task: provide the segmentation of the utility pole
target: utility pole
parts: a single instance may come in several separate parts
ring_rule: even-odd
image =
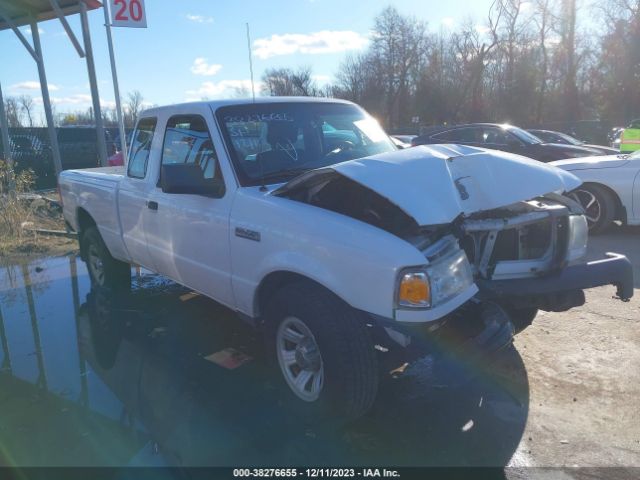
[[[103,9],[105,20],[105,24],[111,67],[116,107],[116,111],[118,123],[121,142],[121,150],[123,157],[124,164],[128,165],[128,156],[126,140],[126,134],[124,124],[119,87],[112,36],[109,9],[109,2],[106,0],[103,3]]]

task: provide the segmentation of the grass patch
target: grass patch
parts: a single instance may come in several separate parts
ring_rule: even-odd
[[[52,254],[59,253],[64,250],[68,251],[73,249],[75,243],[72,239],[40,235],[33,229],[66,230],[60,206],[47,200],[43,196],[34,194],[33,189],[35,182],[35,177],[32,172],[28,170],[17,173],[4,161],[0,160],[0,258],[6,259],[15,256],[21,256],[33,254]]]

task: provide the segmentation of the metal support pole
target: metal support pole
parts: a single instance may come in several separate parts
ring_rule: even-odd
[[[71,255],[69,258],[70,274],[74,312],[76,331],[76,343],[78,350],[78,354],[80,377],[81,392],[80,397],[80,405],[84,407],[89,407],[89,395],[86,362],[84,355],[84,350],[81,345],[80,312],[80,300],[77,273],[77,259],[75,255]]]
[[[0,10],[0,15],[4,20],[6,24],[8,24],[18,38],[37,63],[40,57],[36,53],[36,52],[26,39],[25,37],[10,18],[4,11],[1,7]]]
[[[64,13],[60,7],[57,0],[49,0],[52,7],[74,47],[81,58],[85,56],[84,52],[71,28],[68,22]]]
[[[23,263],[21,266],[25,291],[27,299],[27,305],[30,316],[36,356],[39,373],[37,383],[38,387],[48,390],[48,385],[45,365],[44,356],[35,306],[35,302],[33,294],[32,285],[28,265]]]
[[[37,23],[33,20],[30,22],[32,38],[37,59],[36,60],[39,76],[43,103],[49,136],[52,155],[56,176],[57,177],[62,170],[62,165],[58,143],[51,106],[46,75],[44,67],[43,57]]]
[[[107,166],[107,153],[104,126],[102,116],[96,75],[87,14],[87,8],[85,2],[80,2],[81,23],[84,42],[84,48],[86,59],[95,120],[97,137],[98,154],[101,166]]]
[[[13,161],[11,155],[10,141],[9,137],[8,126],[8,122],[5,110],[3,98],[1,84],[0,87],[0,124],[1,134],[3,149],[3,158],[6,162],[10,169],[13,167]]]
[[[121,150],[123,157],[124,165],[127,166],[128,162],[128,156],[126,140],[126,135],[123,118],[118,80],[115,59],[112,37],[109,11],[108,8],[108,0],[103,3],[103,8],[105,20],[105,25],[107,36],[108,47],[109,51],[114,91],[116,106],[116,110],[121,142]]]
[[[1,308],[0,311],[0,344],[1,344],[4,356],[0,371],[6,371],[12,374],[12,369],[11,358],[8,341],[6,335],[4,320]]]

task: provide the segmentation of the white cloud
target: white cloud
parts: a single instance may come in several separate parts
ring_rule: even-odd
[[[40,81],[25,81],[15,84],[11,85],[9,88],[12,90],[40,90]],[[49,91],[55,91],[59,90],[59,87],[53,84],[48,84]]]
[[[481,25],[476,25],[475,28],[476,31],[481,34],[485,34],[489,32],[491,30],[489,27]]]
[[[193,64],[190,69],[192,73],[196,75],[207,76],[212,76],[218,73],[223,66],[219,64],[211,64],[207,63],[207,58],[199,57],[195,59]]]
[[[525,1],[520,4],[520,9],[522,12],[526,12],[530,10],[532,7],[532,3],[529,1]]]
[[[248,80],[223,80],[216,82],[207,81],[202,83],[200,87],[196,90],[188,90],[185,92],[187,101],[196,101],[205,98],[213,98],[233,95],[239,90],[245,90],[251,93],[251,81],[247,79]],[[261,82],[255,82],[255,89],[257,94],[260,90],[261,86]]]
[[[186,17],[189,20],[196,23],[213,23],[214,19],[212,17],[200,15],[192,14],[187,14]]]
[[[87,106],[91,105],[91,94],[75,94],[73,95],[64,97],[60,97],[54,96],[50,97],[51,103],[55,105],[66,104],[70,105]],[[34,99],[37,104],[42,104],[43,102],[42,97],[38,97]]]
[[[308,34],[285,34],[281,35],[275,34],[270,37],[255,40],[253,46],[253,52],[259,59],[266,59],[274,56],[298,53],[309,54],[335,53],[350,50],[355,50],[364,48],[368,42],[368,38],[354,31],[329,31],[325,30]]]
[[[101,98],[100,103],[101,107],[105,109],[114,109],[116,108],[116,104],[115,100],[102,100]]]
[[[455,23],[455,22],[454,18],[450,17],[444,17],[441,21],[441,22],[443,26],[448,28],[452,27]]]

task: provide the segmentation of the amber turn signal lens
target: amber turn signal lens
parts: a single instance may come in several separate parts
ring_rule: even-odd
[[[413,306],[430,306],[431,295],[429,281],[427,275],[424,273],[410,273],[404,275],[400,283],[398,299],[401,304]]]

